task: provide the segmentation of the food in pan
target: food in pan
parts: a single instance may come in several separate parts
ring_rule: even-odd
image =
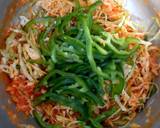
[[[23,112],[27,115],[34,116],[41,127],[46,128],[96,128],[124,126],[135,117],[138,112],[143,109],[146,102],[156,90],[156,86],[154,82],[155,77],[159,75],[159,66],[158,61],[159,48],[152,45],[152,43],[146,39],[145,33],[137,30],[129,14],[118,1],[112,0],[104,0],[100,1],[92,0],[40,0],[35,2],[29,16],[20,16],[20,22],[15,26],[11,26],[5,44],[5,48],[1,50],[1,61],[0,68],[3,72],[7,73],[11,81],[6,90],[9,93],[12,100],[17,106],[17,110]]]

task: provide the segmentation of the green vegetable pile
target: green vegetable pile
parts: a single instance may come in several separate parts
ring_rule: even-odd
[[[101,106],[101,107],[108,103],[102,98],[107,94],[112,98],[117,95],[119,96],[124,88],[126,83],[124,74],[123,65],[128,62],[129,59],[132,58],[135,53],[139,47],[139,40],[135,38],[130,37],[126,38],[115,38],[111,33],[105,32],[101,26],[93,20],[93,14],[96,9],[101,3],[100,0],[89,7],[81,7],[77,2],[76,8],[70,13],[63,17],[54,18],[52,17],[45,17],[35,18],[30,21],[25,25],[24,30],[27,32],[31,30],[38,29],[33,26],[38,25],[43,25],[43,31],[39,32],[38,38],[39,48],[43,56],[41,60],[29,60],[36,63],[46,67],[48,72],[46,76],[41,79],[37,86],[35,91],[39,91],[42,86],[46,86],[48,91],[44,94],[36,98],[33,102],[33,106],[36,106],[44,102],[50,101],[62,105],[67,106],[73,109],[73,111],[78,112],[80,116],[79,116],[78,120],[81,126],[87,128],[102,128],[101,123],[107,118],[114,114],[118,108],[116,107],[111,108],[107,111],[100,114],[95,117],[94,110],[96,107]],[[39,123],[43,128],[57,128],[62,127],[57,125],[50,125],[43,121],[41,117],[38,112],[34,112],[35,117]],[[129,44],[134,42],[136,45],[131,49],[128,48]],[[109,81],[109,83],[105,85],[105,81]]]

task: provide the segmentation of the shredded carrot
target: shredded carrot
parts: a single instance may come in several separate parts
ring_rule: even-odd
[[[13,102],[15,102],[18,111],[22,111],[23,112],[27,115],[31,114],[32,110],[32,108],[31,101],[33,97],[33,93],[34,87],[35,87],[33,83],[31,83],[27,80],[26,79],[25,77],[20,75],[20,76],[15,77],[12,81],[11,83],[7,88],[7,92],[9,93],[11,97]]]

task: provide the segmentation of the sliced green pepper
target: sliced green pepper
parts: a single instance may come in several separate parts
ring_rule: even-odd
[[[45,101],[52,101],[62,105],[70,107],[74,109],[75,111],[80,112],[80,115],[81,113],[83,119],[88,119],[89,115],[88,108],[86,105],[81,103],[78,99],[74,98],[75,99],[68,98],[64,96],[53,93],[46,93],[39,97],[34,100],[33,105],[35,106]]]
[[[54,36],[51,36],[51,37],[48,43],[48,48],[50,49],[50,53],[51,59],[54,63],[57,63],[56,50],[56,45],[55,41]]]
[[[46,25],[44,26],[48,26],[49,23],[54,22],[54,18],[49,16],[45,17],[36,18],[34,19],[29,21],[24,27],[24,29],[27,33],[29,29],[32,29],[32,25],[39,24],[41,24],[39,23]]]
[[[75,38],[73,38],[69,36],[64,35],[63,37],[64,41],[69,43],[74,46],[80,48],[85,49],[85,45],[79,40]]]
[[[59,70],[55,70],[55,74],[56,73],[62,76],[63,76],[74,79],[78,84],[86,90],[88,90],[88,88],[86,84],[83,79],[76,75],[72,73],[67,73]]]
[[[88,100],[88,101],[93,103],[97,105],[103,106],[104,104],[104,102],[100,99],[97,98],[93,93],[89,91],[85,92],[82,92],[75,88],[69,88],[64,90],[63,91],[62,89],[61,94],[68,94],[73,95],[78,98],[82,98],[83,99],[84,98]]]
[[[98,74],[99,75],[105,78],[108,78],[108,75],[102,72],[102,71],[99,66],[98,68],[96,65],[96,63],[93,57],[92,44],[94,43],[91,37],[90,31],[85,20],[86,19],[82,19],[82,22],[85,35],[86,41],[86,49],[87,57],[91,66],[92,70]]]
[[[108,110],[109,111],[104,112],[100,115],[98,115],[94,121],[97,122],[102,122],[103,121],[114,114],[117,110],[116,108],[112,108]]]
[[[33,111],[33,114],[35,118],[39,125],[43,128],[62,128],[62,126],[58,125],[54,124],[56,125],[52,125],[48,124],[44,121],[43,120],[39,113],[35,111]]]

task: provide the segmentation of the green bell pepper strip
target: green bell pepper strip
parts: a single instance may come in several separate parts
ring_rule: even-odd
[[[58,125],[54,124],[56,125],[52,125],[48,124],[44,121],[43,120],[39,113],[35,111],[33,111],[33,114],[37,122],[40,126],[42,128],[62,128],[62,126]]]
[[[54,38],[53,34],[49,40],[48,44],[48,48],[50,51],[50,53],[51,59],[53,63],[57,63],[56,50],[57,52],[56,48],[55,37]]]
[[[66,77],[74,79],[80,86],[86,90],[88,90],[88,87],[82,78],[79,77],[79,76],[72,73],[67,73],[59,70],[55,70],[55,74],[56,73],[64,77]]]
[[[88,10],[88,13],[93,13],[93,10],[94,12],[97,8],[99,6],[103,3],[102,2],[101,0],[97,0],[95,3],[90,6],[89,6],[87,10]]]
[[[122,92],[125,86],[126,82],[125,83],[125,78],[119,74],[117,74],[117,79],[119,83],[111,85],[111,89],[112,97],[114,97],[116,95],[120,95]]]
[[[45,65],[45,66],[49,64],[50,63],[43,59],[34,60],[30,59],[26,61],[32,64],[34,64]]]
[[[117,37],[117,39],[113,37],[112,37],[111,41],[116,44],[122,47],[123,48],[127,48],[129,44],[133,43],[137,43],[141,41],[140,40],[136,38],[133,37],[121,38],[118,39]]]
[[[95,121],[93,120],[95,119],[90,119],[91,123],[93,127],[94,128],[103,128],[103,127],[99,122]]]
[[[79,74],[84,73],[81,71],[84,71],[88,69],[89,69],[89,68],[88,64],[84,63],[74,63],[70,64],[70,63],[65,62],[57,65],[57,69],[61,69],[61,71],[68,72],[66,71],[71,72],[75,72],[75,74]]]
[[[94,20],[93,19],[93,14],[92,13],[96,10],[98,6],[102,4],[102,2],[103,1],[99,0],[97,1],[90,6],[86,9],[87,11],[87,15],[86,13],[87,17],[86,16],[87,20],[86,21],[89,28],[90,30],[92,28]]]
[[[32,29],[32,25],[39,24],[43,24],[47,26],[48,26],[49,23],[54,22],[54,18],[49,16],[45,17],[36,18],[34,19],[29,21],[24,27],[24,29],[27,33],[29,29]]]
[[[79,40],[82,38],[84,31],[83,33],[83,29],[79,28],[79,32],[77,34],[76,39],[80,39]]]
[[[91,78],[87,78],[87,82],[89,86],[90,85],[89,87],[92,92],[93,92],[92,89],[96,90],[94,92],[94,93],[99,96],[101,96],[99,97],[103,96],[104,92],[103,90],[103,86],[101,86],[97,83],[100,81],[97,82]],[[99,81],[99,78],[98,79]]]
[[[79,32],[79,28],[78,30],[77,26],[71,26],[71,28],[67,28],[66,32],[64,33],[67,34],[68,36],[72,36],[75,37]]]
[[[78,55],[73,53],[65,52],[59,50],[58,52],[57,50],[57,55],[59,60],[68,62],[73,63],[74,62],[83,63],[83,59],[82,61]]]
[[[50,71],[48,75],[47,75],[41,80],[37,86],[38,89],[41,85],[48,86],[46,87],[50,86],[47,84],[51,84],[52,85],[53,83],[53,87],[50,89],[55,90],[56,90],[60,88],[61,86],[65,84],[64,81],[58,81],[55,79],[52,84],[52,81],[51,83],[48,81],[50,77],[51,77],[56,74],[58,74],[65,78],[69,78],[75,80],[75,83],[76,81],[79,85],[80,86],[85,90],[83,91],[87,91],[88,90],[88,86],[86,84],[83,80],[83,79],[76,75],[72,73],[67,73],[62,71],[56,70],[52,70],[54,71]]]
[[[52,93],[47,92],[47,93],[44,94],[34,99],[34,102],[33,100],[32,104],[34,107],[42,103],[43,102],[47,101],[48,99],[48,97],[50,97]]]
[[[117,109],[116,108],[112,108],[108,110],[109,111],[104,112],[100,115],[99,115],[94,119],[91,118],[90,120],[92,125],[93,125],[94,128],[103,128],[102,124],[101,126],[101,122],[102,122],[106,119],[113,115],[115,113]]]
[[[140,40],[136,38],[132,37],[122,38],[118,38],[120,39],[112,37],[112,41],[118,45],[122,47],[129,47],[127,46],[131,43],[136,43],[140,42]]]
[[[139,47],[139,45],[137,45],[132,49],[129,51],[131,52],[119,50],[111,44],[110,39],[107,40],[107,45],[112,51],[118,55],[123,55],[121,56],[125,55],[123,56],[127,55],[128,56],[132,54],[136,51],[137,51],[137,50]]]
[[[93,14],[92,13],[96,10],[98,6],[102,4],[102,1],[99,0],[97,1],[86,9],[88,11],[87,14],[87,20],[86,21],[89,28],[91,29],[93,24]]]
[[[49,50],[47,46],[47,44],[46,46],[44,40],[46,36],[46,32],[41,32],[43,33],[40,33],[38,40],[39,42],[41,51],[44,56],[49,56],[50,54]]]
[[[78,121],[78,123],[80,126],[80,128],[92,128],[92,126],[85,125],[87,124],[83,121]]]
[[[81,74],[82,75],[88,72],[90,72],[89,68],[90,70],[90,68],[88,64],[86,63],[75,63],[70,65],[69,63],[66,67],[66,65],[68,63],[63,64],[60,65],[60,63],[57,68],[62,67],[64,68],[61,68],[61,70],[67,72],[67,71],[72,72],[74,72],[76,74]]]
[[[30,29],[32,29],[32,25],[37,24],[42,24],[46,25],[47,28],[44,32],[40,33],[39,38],[38,40],[40,44],[40,48],[42,52],[44,55],[48,55],[49,52],[48,51],[47,47],[44,43],[44,40],[47,36],[50,31],[53,30],[56,25],[56,22],[55,22],[53,17],[48,17],[50,16],[46,17],[36,18],[30,21],[24,26],[24,30],[27,31]]]
[[[91,33],[94,35],[98,35],[101,36],[101,32],[105,30],[102,28],[103,27],[98,24],[94,22],[91,29]]]
[[[82,98],[83,99],[84,98],[90,102],[97,105],[103,106],[104,105],[104,101],[100,99],[97,98],[96,95],[95,96],[92,92],[88,91],[84,93],[85,92],[82,92],[75,88],[67,88],[69,89],[65,89],[60,92],[60,94],[64,94],[62,95],[68,94],[72,95],[78,98]]]
[[[110,81],[113,83],[110,85],[109,84],[108,93],[111,94],[114,98],[114,95],[120,95],[126,84],[124,73],[123,69],[122,68],[123,62],[117,62],[116,64],[116,62],[112,60],[113,61],[108,62],[107,65],[104,66],[103,69],[104,72],[109,72],[110,77]]]
[[[126,42],[130,44],[131,43],[137,43],[141,41],[137,38],[131,37],[127,37],[125,40]]]
[[[74,110],[80,113],[81,114],[83,119],[86,120],[87,120],[89,116],[88,107],[80,102],[78,99],[74,98],[75,99],[66,98],[65,96],[61,96],[56,94],[52,94],[50,98],[49,96],[49,100],[55,102],[59,103],[59,104],[67,106],[73,108],[73,110]]]
[[[95,122],[99,122],[100,123],[114,114],[117,110],[116,108],[112,108],[107,111],[102,113],[102,114],[97,116],[94,120]]]
[[[49,44],[45,44],[45,40],[48,34],[54,29],[55,25],[55,23],[53,22],[49,24],[44,32],[40,33],[38,40],[39,44],[40,44],[40,48],[43,54],[43,55],[48,56],[50,55],[50,50],[51,52],[50,48],[52,48],[52,45],[51,46],[51,47],[50,47],[46,45],[52,44],[53,40],[54,38],[53,37],[55,36],[51,36],[50,41],[49,39],[49,43],[47,42]]]
[[[82,55],[82,52],[80,51],[80,49],[76,49],[72,45],[68,45],[69,43],[64,42],[63,44],[65,44],[65,45],[62,45],[60,47],[61,50],[60,51],[65,52],[66,55],[66,51],[69,56],[70,54],[73,55],[73,54],[79,58],[82,58],[80,57]],[[72,59],[72,58],[69,58]],[[66,45],[66,46],[65,46]],[[79,50],[79,51],[78,50]],[[80,52],[81,52],[81,53]],[[82,60],[81,61],[82,61]]]
[[[107,40],[104,40],[98,36],[92,36],[92,38],[96,41],[101,43],[107,45],[109,49],[113,51],[113,53],[118,54],[116,55],[128,56],[132,54],[139,48],[139,44],[137,44],[134,48],[130,50],[130,52],[122,50],[118,50],[116,47],[111,44],[111,39],[112,39],[111,35],[108,34]]]
[[[60,81],[58,78],[58,81],[54,82],[56,83],[52,82],[49,86],[51,86],[50,90],[48,91],[50,92],[54,92],[59,91],[63,89],[69,88],[72,86],[68,86],[74,84],[75,82],[73,80],[69,79],[65,79]],[[78,86],[79,86],[79,85],[78,84]]]
[[[121,47],[122,48],[127,48],[129,44],[126,40],[125,38],[120,38],[118,39],[113,37],[111,41],[112,42],[117,45]]]
[[[79,0],[75,0],[75,9],[78,10],[81,8],[80,1]]]
[[[111,40],[115,41],[114,40],[114,39],[111,34],[110,34],[106,32],[102,32],[102,35],[106,37],[108,42],[109,42],[109,45],[111,46],[107,46],[111,48],[111,51],[112,49],[115,53],[120,54],[124,54],[128,55],[126,54],[130,55],[134,53],[136,50],[137,52],[137,50],[140,46],[139,41],[140,43],[140,40],[136,38],[132,37],[127,37],[125,40],[125,42],[129,44],[132,43],[136,43],[137,44],[134,48],[129,51],[131,52],[121,50],[120,52],[116,47],[115,47],[112,45]]]
[[[63,38],[64,41],[71,44],[72,45],[79,48],[85,49],[85,45],[79,40],[75,38],[69,37],[71,36],[64,35]]]
[[[40,96],[33,101],[33,106],[36,106],[43,102],[48,101],[52,101],[62,105],[67,106],[73,108],[73,110],[77,111],[78,112],[82,115],[82,118],[86,120],[86,118],[87,120],[89,116],[88,107],[84,104],[83,104],[77,99],[76,98],[72,99],[62,95],[60,95],[53,93],[47,93],[43,94],[42,96]]]
[[[108,52],[99,45],[97,43],[93,42],[93,46],[97,49],[100,54],[104,55],[108,55]]]
[[[66,26],[67,27],[71,21],[73,17],[77,16],[79,14],[77,13],[79,12],[76,11],[72,12],[67,15],[63,17],[62,16],[62,21],[59,27],[59,32],[62,33],[66,33],[64,31]]]
[[[36,92],[42,85],[48,87],[48,80],[56,74],[54,73],[56,72],[52,71],[50,72],[40,80],[40,81],[36,86]]]
[[[72,73],[68,73],[61,71],[57,70],[53,70],[53,73],[52,71],[48,74],[50,75],[45,76],[41,81],[39,86],[39,83],[37,87],[37,88],[41,86],[40,85],[45,85],[43,84],[42,83],[47,83],[45,84],[48,88],[48,86],[52,86],[52,88],[50,90],[56,91],[57,90],[65,86],[66,86],[67,82],[69,85],[69,83],[71,84],[74,82],[70,80],[71,81],[66,81],[67,79],[71,79],[75,81],[80,87],[82,87],[84,92],[86,92],[88,89],[88,85],[84,82],[82,78],[77,75]],[[64,78],[60,81],[57,81],[60,79],[55,79],[54,81],[48,82],[48,79],[53,75],[56,74],[62,75],[60,76]]]
[[[96,63],[93,56],[93,55],[92,51],[93,52],[92,48],[93,50],[92,44],[94,43],[91,37],[90,31],[87,25],[87,21],[86,23],[85,18],[83,18],[82,21],[82,23],[85,35],[86,43],[86,49],[87,57],[91,66],[92,70],[98,74],[96,75],[99,75],[107,79],[108,77],[108,75],[107,74],[102,72],[100,69],[100,66],[99,69],[96,65]]]

